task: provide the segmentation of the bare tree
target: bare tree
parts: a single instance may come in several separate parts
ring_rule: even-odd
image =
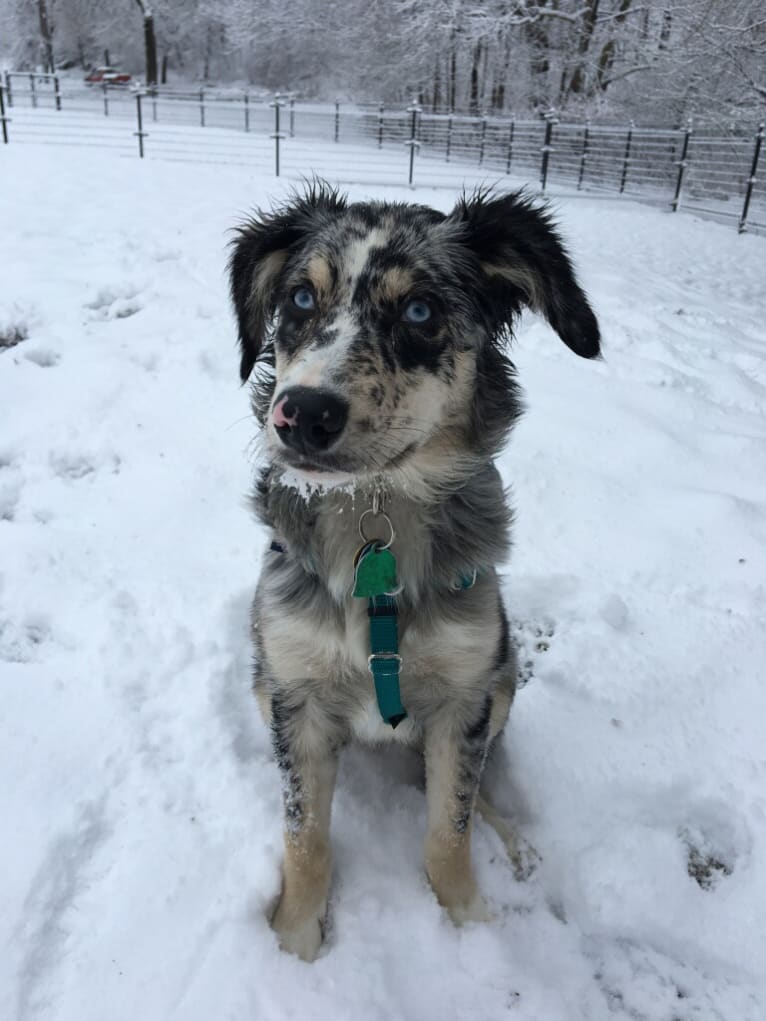
[[[51,74],[55,72],[55,66],[53,46],[53,41],[54,27],[46,0],[38,0],[38,14],[40,30],[43,46],[45,69]]]
[[[157,85],[157,50],[154,21],[152,10],[147,0],[134,0],[142,13],[143,24],[146,76],[146,85]]]

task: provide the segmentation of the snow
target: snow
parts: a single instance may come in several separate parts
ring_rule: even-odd
[[[253,425],[241,387],[225,278],[227,231],[246,210],[283,194],[287,183],[240,167],[179,165],[26,145],[0,152],[0,336],[26,336],[0,352],[0,756],[4,840],[0,846],[0,1018],[75,1021],[331,1018],[709,1021],[761,1021],[766,1013],[766,639],[766,363],[763,271],[766,240],[626,202],[561,198],[557,210],[604,330],[605,362],[577,361],[542,321],[530,315],[520,330],[515,352],[529,407],[500,463],[518,506],[515,553],[505,569],[505,590],[526,678],[490,778],[495,802],[512,815],[543,859],[532,879],[517,883],[495,832],[478,820],[473,855],[495,921],[456,930],[438,906],[422,873],[424,801],[417,762],[400,751],[350,750],[344,758],[334,805],[335,878],[327,945],[313,966],[279,952],[265,917],[278,892],[281,849],[280,789],[266,731],[249,692],[248,606],[264,541],[243,500],[251,479]],[[455,191],[417,190],[415,199],[449,209]],[[406,189],[354,187],[351,196],[412,197]]]

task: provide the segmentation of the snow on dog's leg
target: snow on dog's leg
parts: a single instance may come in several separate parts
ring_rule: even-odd
[[[427,728],[425,740],[425,750],[428,816],[428,826],[425,844],[425,861],[428,878],[439,902],[445,908],[456,925],[471,921],[489,921],[492,917],[478,889],[471,862],[471,845],[472,813],[487,747],[491,701],[488,697],[486,703],[466,726],[461,724],[459,717],[442,715]]]
[[[285,815],[283,879],[281,894],[271,924],[279,939],[281,948],[307,961],[313,961],[320,949],[331,873],[331,854],[329,836],[331,805],[337,770],[337,754],[331,746],[319,743],[306,725],[301,710],[288,710],[275,695],[272,699],[272,732],[275,755],[282,775]]]

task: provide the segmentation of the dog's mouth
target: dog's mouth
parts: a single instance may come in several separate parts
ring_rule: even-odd
[[[339,478],[343,481],[356,480],[366,476],[385,474],[399,467],[417,447],[417,443],[412,442],[391,458],[384,461],[372,452],[358,455],[345,455],[341,453],[315,454],[311,456],[296,453],[284,448],[279,449],[277,453],[278,460],[291,471],[314,481],[331,483],[332,478]]]

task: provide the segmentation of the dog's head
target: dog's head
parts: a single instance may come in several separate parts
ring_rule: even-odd
[[[503,351],[515,318],[525,305],[542,313],[567,346],[584,358],[599,355],[599,328],[561,242],[547,215],[521,194],[494,196],[486,192],[462,200],[448,216],[419,204],[349,203],[327,186],[315,185],[279,210],[257,214],[239,230],[230,264],[232,294],[239,325],[242,381],[247,380],[259,356],[274,370],[256,389],[255,411],[266,430],[272,457],[313,479],[331,473],[359,478],[411,471],[422,474],[440,464],[442,472],[497,452],[521,407],[511,367]]]

